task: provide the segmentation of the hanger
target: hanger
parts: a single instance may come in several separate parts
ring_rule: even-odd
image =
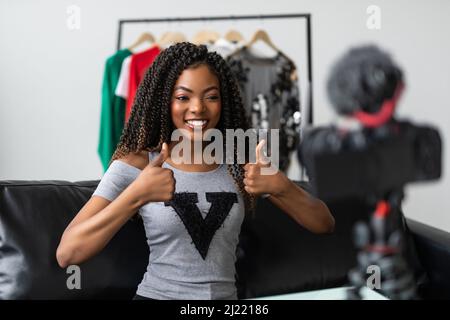
[[[192,42],[197,45],[204,44],[213,44],[220,38],[220,34],[217,32],[210,30],[201,30],[194,36]]]
[[[150,42],[152,45],[155,41],[155,40],[154,36],[149,32],[143,32],[136,41],[127,48],[131,51],[140,45],[145,42]]]
[[[233,43],[237,43],[245,41],[241,33],[238,31],[234,29],[230,29],[225,35],[225,39]]]
[[[269,46],[269,47],[278,52],[281,52],[273,43],[270,38],[267,32],[261,29],[258,29],[253,35],[251,39],[246,45],[246,47],[250,48],[252,45],[259,41],[262,41]]]
[[[186,37],[183,33],[179,32],[175,32],[169,31],[164,33],[158,41],[157,44],[162,47],[166,47],[176,43],[188,41]]]
[[[277,54],[281,55],[282,56],[295,66],[295,64],[291,58],[289,57],[274,45],[269,36],[267,32],[261,29],[258,29],[252,37],[250,41],[244,47],[249,48],[258,41],[262,41],[268,45],[271,48],[277,52]],[[291,76],[292,81],[297,79],[297,73],[295,69]]]

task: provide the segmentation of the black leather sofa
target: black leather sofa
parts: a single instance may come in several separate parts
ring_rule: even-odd
[[[148,249],[142,224],[139,219],[130,220],[99,255],[80,265],[81,289],[68,289],[67,282],[71,274],[60,268],[55,260],[55,252],[63,230],[94,191],[99,181],[68,182],[64,181],[0,181],[0,299],[131,299],[147,265]],[[237,281],[240,298],[247,298],[336,287],[348,284],[346,272],[356,264],[356,253],[352,239],[352,227],[356,221],[364,219],[367,209],[364,204],[357,201],[328,203],[336,221],[336,231],[330,235],[315,235],[305,230],[267,200],[261,199],[258,203],[256,216],[246,218],[242,230],[237,265]],[[424,299],[437,298],[450,299],[450,234],[411,220],[406,220],[401,216],[401,223],[407,237],[407,254],[409,263],[414,269],[420,297]]]

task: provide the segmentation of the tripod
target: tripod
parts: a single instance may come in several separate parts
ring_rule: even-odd
[[[349,280],[352,286],[347,292],[347,298],[350,300],[358,300],[362,299],[361,289],[365,286],[370,288],[379,290],[382,294],[390,299],[399,300],[406,300],[415,299],[416,295],[416,289],[414,277],[406,262],[402,253],[404,245],[403,236],[398,227],[396,216],[400,211],[400,207],[403,196],[403,191],[395,191],[390,193],[383,199],[375,201],[376,208],[371,217],[369,225],[363,222],[356,223],[354,230],[354,238],[355,244],[359,251],[357,255],[357,266],[348,272]],[[369,277],[368,278],[368,273],[372,273]]]

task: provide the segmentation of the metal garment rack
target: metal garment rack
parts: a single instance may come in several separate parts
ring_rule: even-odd
[[[267,20],[290,19],[306,19],[306,32],[307,39],[306,43],[307,51],[308,86],[307,107],[307,124],[312,125],[313,121],[313,93],[312,70],[312,51],[311,44],[312,40],[311,31],[311,14],[299,13],[301,14],[287,14],[265,15],[257,15],[223,16],[189,17],[165,18],[135,19],[123,19],[119,20],[117,44],[117,51],[121,48],[122,31],[124,24],[139,23],[189,22],[210,21],[221,21],[228,20],[232,21],[243,20]]]

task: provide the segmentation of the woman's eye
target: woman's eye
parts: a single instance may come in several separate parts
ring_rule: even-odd
[[[184,101],[188,100],[188,97],[186,96],[179,96],[175,98],[180,101]]]
[[[219,96],[215,95],[207,97],[207,99],[211,100],[215,100],[214,101],[219,99]]]

